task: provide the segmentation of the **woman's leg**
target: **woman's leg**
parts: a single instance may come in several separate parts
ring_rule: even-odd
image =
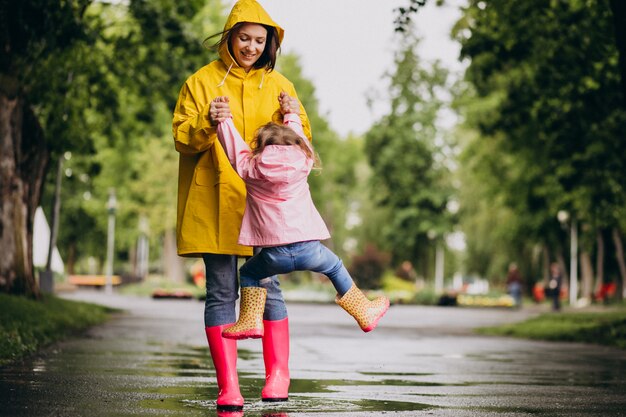
[[[284,309],[284,302],[275,274],[289,272],[291,267],[283,261],[291,259],[279,253],[282,248],[266,248],[259,251],[244,263],[240,270],[241,296],[239,317],[236,324],[224,330],[223,337],[234,339],[261,338],[264,334],[264,317],[268,317],[283,319],[286,315],[286,308],[283,316],[277,317],[277,311],[282,305]],[[265,309],[269,310],[267,316],[265,314]],[[269,294],[269,303],[267,300]]]
[[[206,289],[205,312],[205,331],[217,377],[218,389],[217,408],[223,410],[234,411],[242,409],[244,400],[240,393],[236,368],[237,352],[236,341],[223,338],[222,333],[223,329],[235,321],[235,304],[237,297],[237,257],[231,255],[205,254],[203,258],[205,263]]]
[[[236,319],[236,314],[235,309],[238,296],[237,265],[237,257],[233,255],[209,254],[204,254],[203,258],[205,265],[206,287],[205,312],[204,311],[205,326],[213,326],[233,323]]]

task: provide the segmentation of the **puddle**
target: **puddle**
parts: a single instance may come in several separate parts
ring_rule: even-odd
[[[409,379],[426,376],[418,373],[361,373],[372,379],[364,380],[318,379],[299,379],[295,378],[291,380],[289,401],[282,403],[265,403],[260,400],[264,380],[261,376],[239,371],[240,390],[246,401],[244,408],[246,417],[273,416],[288,417],[288,413],[316,412],[315,413],[420,411],[434,407],[432,405],[411,401],[412,397],[400,394],[395,395],[406,400],[393,400],[384,395],[385,391],[394,392],[393,387],[402,387],[439,386],[443,384],[429,382],[413,381]],[[158,414],[163,413],[175,415],[180,412],[184,412],[188,415],[194,415],[193,410],[205,416],[238,417],[242,413],[216,413],[214,399],[218,396],[214,370],[207,354],[200,358],[190,355],[161,354],[149,361],[140,372],[144,375],[155,376],[155,369],[163,369],[166,374],[179,376],[175,384],[145,387],[137,391],[143,398],[138,402],[144,412]],[[202,378],[185,378],[185,376],[193,377],[202,376]],[[350,387],[367,387],[362,390]]]
[[[245,402],[243,415],[250,416],[288,415],[288,413],[314,412],[319,413],[358,412],[384,412],[417,411],[435,408],[431,405],[414,402],[403,402],[399,401],[351,399],[320,397],[316,397],[313,393],[309,393],[305,396],[300,394],[290,394],[289,401],[282,403],[266,403],[259,400]],[[207,399],[210,395],[217,395],[203,388],[200,398],[194,398],[189,391],[179,397],[172,396],[142,400],[140,406],[147,410],[167,410],[172,412],[192,409],[213,415],[220,415],[226,417],[236,417],[231,413],[218,413],[215,409],[215,402]]]
[[[398,376],[415,377],[428,376],[432,376],[435,374],[431,373],[416,373],[394,372],[361,372],[359,373],[363,375],[374,376]]]
[[[402,372],[359,371],[353,366],[339,366],[317,371],[306,370],[291,381],[289,401],[284,403],[263,403],[260,398],[264,381],[261,353],[244,349],[238,350],[240,388],[246,401],[243,413],[217,413],[214,400],[218,395],[214,368],[207,348],[176,344],[136,343],[124,339],[121,345],[76,345],[66,344],[42,357],[30,359],[3,370],[0,380],[0,394],[8,393],[7,407],[0,407],[0,417],[29,417],[41,415],[76,415],[111,416],[133,415],[203,417],[287,417],[310,413],[321,416],[331,414],[368,415],[420,412],[442,408],[484,414],[524,413],[528,415],[544,414],[551,407],[542,396],[536,398],[537,392],[567,394],[569,410],[580,409],[575,401],[581,396],[590,398],[588,407],[600,407],[610,411],[624,408],[622,397],[614,393],[625,386],[626,363],[622,358],[606,359],[610,366],[595,362],[592,355],[573,362],[570,356],[531,366],[537,352],[503,352],[487,350],[458,356],[441,354],[423,355],[419,365],[397,366]],[[576,367],[565,368],[567,361],[576,363]],[[604,395],[602,403],[596,401],[597,393]],[[409,372],[423,370],[431,372]]]

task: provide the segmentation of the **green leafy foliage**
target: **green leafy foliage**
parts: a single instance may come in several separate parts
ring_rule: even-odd
[[[447,72],[436,63],[429,67],[422,63],[416,53],[417,39],[410,37],[404,39],[395,59],[395,71],[390,77],[390,113],[373,125],[366,135],[366,153],[372,169],[372,198],[387,218],[378,224],[378,234],[385,248],[390,249],[395,263],[410,259],[424,275],[425,258],[429,252],[429,235],[442,236],[451,229],[452,220],[447,210],[447,206],[452,194],[449,174],[448,157],[445,150],[446,144],[437,124],[438,117],[444,106],[442,94],[446,86]]]
[[[467,134],[462,157],[462,216],[467,235],[471,270],[486,273],[504,272],[505,257],[519,262],[527,274],[539,278],[537,249],[547,247],[553,256],[563,252],[567,237],[556,219],[558,210],[566,210],[583,225],[582,243],[592,252],[595,232],[615,227],[623,221],[626,198],[624,156],[626,148],[622,133],[626,131],[626,115],[620,90],[619,53],[615,43],[612,15],[608,1],[552,1],[504,2],[471,0],[455,29],[455,35],[462,45],[462,56],[470,61],[465,76],[470,85],[461,95],[460,107],[468,127],[476,129],[479,135]]]
[[[77,147],[60,140],[58,152],[72,151],[70,160],[65,161],[66,175],[63,180],[59,248],[71,272],[75,267],[85,272],[84,260],[90,255],[101,263],[105,260],[102,243],[105,239],[107,220],[106,204],[110,188],[115,190],[118,202],[116,236],[116,259],[128,261],[140,231],[138,225],[140,215],[149,220],[152,255],[159,255],[163,231],[175,228],[177,155],[173,150],[171,135],[171,114],[179,89],[186,77],[216,57],[216,53],[203,48],[203,40],[222,29],[225,9],[219,0],[187,2],[161,1],[132,1],[128,4],[92,3],[85,12],[85,30],[93,40],[90,44],[74,48],[75,83],[84,79],[88,85],[83,96],[77,97],[71,103],[81,121],[81,140],[89,146]],[[44,208],[51,207],[53,178],[49,178],[43,203]]]

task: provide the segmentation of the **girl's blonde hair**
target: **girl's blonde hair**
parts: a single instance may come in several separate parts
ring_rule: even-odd
[[[291,146],[297,146],[305,154],[307,158],[312,159],[314,163],[314,168],[319,169],[320,165],[320,161],[318,156],[305,141],[305,139],[298,135],[295,131],[288,127],[274,122],[270,122],[257,129],[252,151],[253,157],[260,155],[266,146],[270,145]]]

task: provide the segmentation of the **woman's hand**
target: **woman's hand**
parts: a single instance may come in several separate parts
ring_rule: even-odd
[[[278,99],[280,106],[280,110],[283,115],[290,113],[300,115],[300,105],[299,100],[295,98],[290,96],[283,90],[279,95]]]
[[[226,96],[219,96],[211,101],[210,105],[209,114],[209,118],[211,125],[215,126],[220,122],[232,117],[232,116],[229,104],[229,98]]]

